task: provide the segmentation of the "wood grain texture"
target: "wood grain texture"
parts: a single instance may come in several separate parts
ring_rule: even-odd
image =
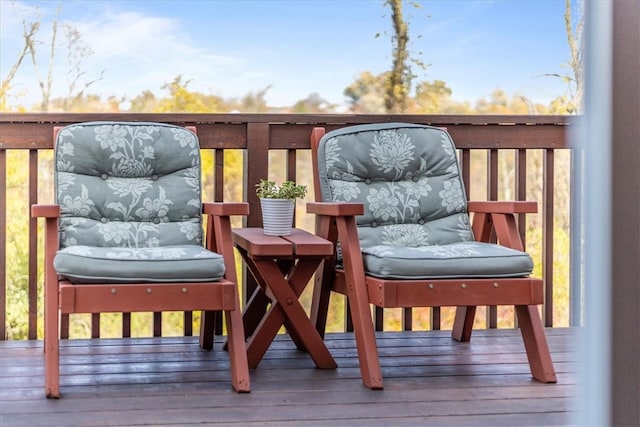
[[[257,369],[251,371],[252,393],[239,395],[230,388],[227,353],[222,349],[222,338],[218,336],[212,352],[198,349],[196,337],[181,337],[81,340],[67,340],[62,343],[61,400],[54,401],[44,398],[42,341],[0,341],[0,425],[18,427],[82,425],[88,427],[102,425],[129,426],[147,424],[157,426],[181,425],[303,426],[426,425],[571,425],[574,414],[574,402],[578,389],[577,329],[555,328],[546,330],[558,375],[558,384],[541,384],[532,380],[519,331],[511,329],[475,331],[470,343],[459,343],[452,340],[449,331],[411,332],[378,332],[377,337],[385,383],[385,390],[369,390],[361,383],[353,333],[326,333],[326,344],[339,365],[336,370],[321,370],[285,336],[279,334]]]

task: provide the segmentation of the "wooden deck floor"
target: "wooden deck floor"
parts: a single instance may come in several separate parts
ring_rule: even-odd
[[[378,335],[385,386],[383,391],[372,391],[363,387],[360,379],[354,342],[351,334],[328,334],[326,343],[340,366],[335,370],[317,370],[307,354],[297,351],[287,336],[278,336],[258,368],[251,371],[252,393],[237,394],[231,390],[227,356],[218,341],[213,352],[200,351],[196,338],[145,338],[66,341],[61,350],[61,400],[44,398],[42,341],[0,341],[0,423],[2,427],[25,426],[170,426],[202,425],[275,426],[407,426],[428,425],[543,426],[568,425],[573,421],[574,399],[577,393],[576,329],[553,328],[547,331],[558,378],[558,384],[543,385],[531,379],[519,331],[509,330],[475,331],[470,344],[452,341],[448,332],[385,332]]]

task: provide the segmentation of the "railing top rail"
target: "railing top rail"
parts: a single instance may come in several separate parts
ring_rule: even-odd
[[[444,114],[438,115],[410,114],[300,114],[278,113],[162,113],[1,113],[0,118],[0,123],[52,123],[61,124],[92,120],[115,120],[154,121],[180,123],[238,123],[255,122],[259,123],[314,124],[342,124],[397,121],[440,125],[446,124],[503,125],[521,124],[536,125],[567,125],[576,117],[565,115],[488,115],[466,114],[450,115]]]
[[[141,113],[2,113],[0,117],[0,149],[47,149],[52,147],[51,127],[89,121],[143,121],[171,123],[184,126],[195,125],[199,127],[199,134],[203,148],[247,148],[247,142],[254,131],[263,132],[267,129],[269,149],[308,149],[309,134],[314,126],[324,126],[329,130],[349,125],[395,121],[418,123],[446,127],[452,135],[458,148],[522,148],[526,149],[549,148],[568,148],[566,130],[576,116],[556,115],[400,115],[376,114],[216,114],[166,113],[159,114]],[[249,131],[250,125],[255,127]]]

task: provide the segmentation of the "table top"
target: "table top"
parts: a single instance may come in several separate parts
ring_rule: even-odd
[[[304,230],[294,228],[291,235],[283,236],[273,236],[264,234],[263,228],[253,227],[246,227],[244,228],[237,228],[232,230],[233,240],[235,245],[247,251],[247,253],[254,257],[264,256],[269,257],[317,256],[325,257],[333,254],[333,243]]]

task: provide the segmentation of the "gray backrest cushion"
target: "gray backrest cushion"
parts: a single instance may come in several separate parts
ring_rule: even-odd
[[[362,248],[383,244],[414,247],[429,245],[439,245],[473,240],[466,203],[466,196],[460,173],[455,146],[446,130],[429,126],[404,123],[384,123],[352,126],[339,129],[326,133],[320,141],[318,149],[318,164],[322,201],[362,202],[365,206],[365,214],[356,218]]]
[[[199,142],[195,134],[185,128],[161,123],[123,122],[89,122],[64,127],[58,134],[55,144],[56,203],[61,206],[60,230],[60,247],[80,245],[104,247],[124,247],[135,248],[171,245],[198,244],[202,243]]]

